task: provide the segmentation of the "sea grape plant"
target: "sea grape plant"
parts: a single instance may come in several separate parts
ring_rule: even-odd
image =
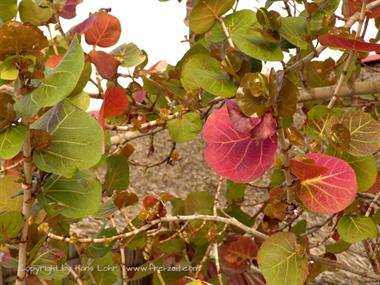
[[[239,10],[239,0],[187,0],[188,50],[174,66],[162,61],[152,65],[146,52],[134,43],[119,43],[123,25],[112,13],[112,7],[90,12],[89,16],[67,30],[62,29],[61,20],[76,19],[76,8],[83,0],[1,0],[0,7],[0,212],[1,266],[16,271],[15,284],[131,284],[140,280],[153,284],[242,284],[297,285],[308,284],[328,271],[343,270],[359,276],[363,282],[380,282],[379,211],[380,186],[379,163],[380,137],[379,78],[361,76],[368,68],[369,52],[380,52],[379,34],[370,39],[366,32],[378,29],[380,22],[380,0],[308,0],[256,1],[258,8]],[[204,160],[220,181],[208,193],[195,190],[180,198],[164,190],[155,196],[130,191],[129,167],[150,168],[178,163],[177,145],[202,140],[204,144]],[[166,130],[172,141],[172,147],[164,160],[146,165],[133,160],[133,143]],[[340,256],[352,246],[360,247],[368,260],[369,269],[347,266]],[[73,232],[72,225],[89,218],[104,223],[95,233]],[[103,101],[99,111],[87,112],[90,102],[95,99]],[[136,252],[143,254],[139,264],[131,263],[129,257]],[[340,58],[329,57],[328,50],[338,50]],[[252,200],[252,193],[261,193],[264,201]],[[70,260],[72,248],[76,250],[79,261]],[[96,92],[88,92],[87,85],[95,87]],[[131,216],[131,205],[138,209]]]

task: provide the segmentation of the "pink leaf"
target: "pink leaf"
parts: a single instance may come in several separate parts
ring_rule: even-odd
[[[226,105],[210,115],[203,129],[203,137],[205,141],[205,158],[209,166],[218,174],[236,182],[249,182],[263,175],[270,167],[273,163],[277,147],[277,135],[275,134],[264,140],[258,140],[249,133],[243,133],[236,130],[233,126]]]
[[[264,140],[273,136],[276,132],[276,126],[277,126],[276,122],[271,113],[267,112],[261,119],[261,122],[253,129],[251,133],[255,140]]]
[[[250,118],[243,114],[240,110],[239,106],[232,100],[226,100],[226,104],[227,108],[233,128],[242,133],[246,133],[251,132],[253,128],[259,124],[261,120],[259,117],[252,117]]]
[[[63,8],[59,13],[59,17],[60,16],[66,19],[71,19],[75,17],[76,15],[76,6],[82,2],[82,0],[66,0],[66,2]]]
[[[151,67],[149,68],[147,72],[152,75],[155,74],[159,74],[165,72],[168,66],[168,63],[165,61],[159,61]]]
[[[344,37],[336,35],[330,35],[326,34],[328,35],[322,35],[318,37],[319,42],[324,46],[335,48],[344,49],[363,52],[369,52],[373,51],[380,52],[380,44],[371,43],[350,39],[348,39]]]
[[[306,155],[306,159],[314,161],[315,165],[325,167],[327,170],[321,174],[315,177],[302,180],[299,188],[297,188],[297,195],[305,207],[314,212],[324,214],[331,214],[339,212],[346,208],[354,201],[357,190],[357,184],[355,172],[348,163],[338,158],[318,153],[311,153]]]
[[[96,14],[90,16],[85,20],[72,28],[70,31],[71,33],[76,34],[76,33],[83,34],[91,27],[94,22],[96,18]]]

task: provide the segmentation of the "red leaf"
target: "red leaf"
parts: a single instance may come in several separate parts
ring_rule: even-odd
[[[82,2],[82,0],[66,0],[66,2],[63,8],[59,13],[59,17],[60,16],[66,19],[71,19],[75,17],[76,15],[76,6]]]
[[[357,12],[360,12],[362,7],[363,1],[364,0],[350,0],[349,3],[349,12],[350,16],[351,16]],[[367,14],[369,18],[375,18],[380,16],[380,7],[377,7],[373,9],[368,13]],[[376,0],[367,0],[366,3],[368,4]]]
[[[223,271],[235,274],[244,272],[250,268],[251,262],[254,257],[256,257],[258,251],[258,247],[256,243],[250,237],[240,236],[230,236],[223,244],[220,249],[220,259]]]
[[[60,54],[56,55],[53,55],[49,57],[45,64],[46,66],[50,68],[54,68],[58,66],[58,65],[62,60],[64,58],[64,54]]]
[[[312,211],[317,213],[328,214],[336,213],[341,211],[350,205],[354,201],[357,190],[357,184],[355,172],[348,163],[338,158],[318,153],[311,153],[306,155],[306,159],[315,160],[315,165],[325,167],[327,170],[322,174],[313,178],[309,178],[301,181],[301,185],[296,191],[297,195],[305,207]]]
[[[236,182],[249,182],[259,177],[269,169],[273,162],[277,147],[277,135],[275,134],[264,140],[258,140],[249,133],[243,133],[236,130],[233,126],[226,106],[225,106],[210,115],[203,129],[203,137],[205,141],[205,158],[209,166],[218,174]]]
[[[378,172],[377,178],[374,184],[367,192],[370,193],[376,193],[380,192],[380,172]]]
[[[129,105],[128,98],[123,88],[118,87],[109,87],[106,91],[104,97],[103,103],[100,112],[104,119],[105,118],[121,115],[127,112],[129,107]]]
[[[299,180],[303,181],[309,179],[319,176],[325,173],[325,172],[329,170],[325,167],[319,165],[313,164],[315,163],[310,161],[304,160],[305,161],[294,160],[290,160],[289,166],[290,168],[291,173],[296,176]]]
[[[90,45],[96,45],[100,47],[105,47],[103,48],[109,47],[117,43],[120,37],[121,31],[121,25],[119,20],[115,17],[105,12],[100,12],[96,14],[96,17],[93,23],[90,27],[85,33],[85,38],[86,42]]]
[[[350,39],[344,38],[344,37],[336,35],[330,35],[326,34],[328,35],[322,35],[318,37],[319,42],[324,46],[342,49],[344,49],[363,52],[369,52],[373,51],[380,52],[380,44],[371,43]]]
[[[76,34],[77,33],[82,34],[84,33],[92,26],[96,19],[96,15],[92,15],[87,18],[87,19],[75,26],[70,30],[70,33]]]
[[[89,57],[91,61],[96,67],[99,74],[104,78],[108,80],[111,80],[117,77],[117,72],[120,62],[117,60],[111,55],[105,52],[92,50],[89,54]]]

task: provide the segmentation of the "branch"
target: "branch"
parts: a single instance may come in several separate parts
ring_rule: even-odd
[[[218,216],[206,215],[196,215],[182,216],[172,216],[164,217],[160,219],[154,220],[147,224],[135,230],[129,232],[116,235],[111,237],[97,238],[90,237],[80,238],[73,236],[62,236],[49,232],[48,234],[48,238],[56,240],[75,244],[76,243],[108,243],[112,242],[116,240],[123,240],[148,230],[152,227],[158,224],[166,222],[173,222],[192,221],[199,220],[215,222],[219,222],[230,225],[236,227],[253,236],[260,239],[266,240],[269,237],[267,235],[256,230],[243,224],[234,218],[226,218]]]
[[[32,201],[32,158],[31,156],[32,152],[30,138],[30,131],[28,130],[24,143],[23,148],[23,155],[24,157],[23,162],[24,174],[24,178],[22,186],[24,192],[23,197],[23,206],[22,213],[25,219],[25,223],[21,233],[20,241],[18,249],[18,265],[17,274],[16,285],[26,285],[26,278],[27,246],[27,242],[29,223],[29,219],[31,215]]]
[[[310,53],[306,56],[292,65],[286,68],[287,73],[288,72],[293,71],[303,67],[306,64],[310,61],[316,56],[317,56],[327,48],[323,46],[319,46],[314,51]],[[360,12],[357,12],[349,18],[347,22],[345,23],[344,28],[348,29],[352,27],[355,22],[360,18]],[[380,0],[377,0],[368,4],[367,4],[365,9],[366,11],[370,11],[379,6],[380,6]]]
[[[357,53],[352,50],[349,53],[348,57],[345,62],[344,66],[333,94],[328,104],[328,109],[332,109],[337,99],[337,95],[339,92],[346,78],[347,73],[355,54]],[[365,19],[366,7],[367,1],[363,0],[360,14],[358,28],[355,36],[355,40],[356,40],[361,37],[360,36],[362,31],[364,19]]]

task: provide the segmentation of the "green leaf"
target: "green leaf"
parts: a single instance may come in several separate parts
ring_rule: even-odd
[[[221,63],[214,58],[205,54],[197,54],[190,56],[184,64],[182,69],[181,80],[184,87],[187,91],[193,91],[200,87],[212,94],[216,96],[225,97],[233,97],[235,94],[237,89],[233,82],[229,78],[228,74],[223,70]]]
[[[245,184],[241,184],[233,182],[229,180],[228,180],[226,184],[226,198],[228,202],[232,204],[237,203],[242,203],[244,200],[245,192],[247,185]]]
[[[84,111],[86,111],[90,105],[91,101],[90,95],[89,94],[85,92],[80,92],[82,93],[78,93],[75,95],[70,96],[66,99],[69,101],[74,105],[80,109]]]
[[[1,0],[0,3],[0,16],[1,20],[6,21],[8,21],[17,16],[17,0]]]
[[[7,212],[0,215],[0,244],[1,244],[14,238],[17,237],[24,225],[24,219],[20,211],[12,211],[11,212]]]
[[[281,26],[279,30],[280,35],[284,38],[289,42],[298,47],[302,49],[308,49],[310,45],[306,40],[307,36],[308,36],[307,31],[307,21],[305,17],[286,17],[281,19]]]
[[[7,57],[0,65],[0,79],[7,80],[13,80],[17,79],[19,72],[19,71],[16,67],[15,61],[15,57]]]
[[[99,219],[104,219],[108,217],[114,213],[118,210],[114,203],[112,199],[110,199],[103,203],[102,203],[96,213],[92,215],[94,218]]]
[[[57,175],[53,175],[49,177],[38,196],[39,201],[50,215],[55,215],[60,214],[66,217],[76,219],[86,217],[95,213],[99,209],[101,201],[101,184],[88,172],[78,172],[73,178],[67,178]]]
[[[79,109],[67,101],[62,101],[47,112],[38,120],[32,124],[32,128],[45,130],[50,133],[52,140],[47,150],[41,152],[35,151],[33,157],[34,161],[39,169],[68,177],[73,176],[76,171],[89,168],[95,165],[100,159],[102,154],[103,132],[96,120],[85,112]]]
[[[53,15],[53,10],[49,7],[40,7],[33,2],[33,0],[22,0],[19,7],[20,17],[21,21],[25,23],[27,22],[31,23],[35,25],[42,25],[46,23]]]
[[[376,225],[372,219],[368,217],[362,216],[344,216],[339,219],[339,221],[337,226],[337,230],[342,240],[349,243],[356,243],[368,239],[377,237],[378,231]]]
[[[53,106],[68,96],[69,96],[76,86],[80,78],[84,65],[84,54],[78,39],[75,37],[72,42],[69,49],[60,64],[48,74],[39,86],[29,94],[23,97],[19,103],[20,105],[18,109],[25,118],[29,118],[36,114],[40,108],[44,107]]]
[[[358,186],[358,191],[365,192],[369,190],[375,182],[377,177],[377,166],[376,159],[372,155],[360,157],[356,157],[351,155],[345,152],[341,158],[347,161],[354,170],[356,175]]]
[[[351,244],[346,242],[342,240],[340,240],[335,243],[326,245],[325,248],[326,248],[326,252],[336,254],[341,253],[347,250],[351,245]]]
[[[200,132],[202,128],[202,121],[199,114],[194,112],[190,112],[185,114],[181,117],[168,122],[168,128],[169,134],[173,140],[177,143],[183,143],[188,142],[193,140],[197,137]]]
[[[371,115],[367,113],[360,110],[352,112],[337,112],[329,119],[328,124],[328,133],[332,131],[334,125],[341,124],[348,130],[351,136],[349,144],[349,148],[347,152],[355,156],[366,156],[370,155],[374,153],[380,149],[380,123],[371,117]]]
[[[207,32],[214,24],[218,16],[220,16],[224,14],[234,6],[235,0],[199,0],[192,10],[190,16],[189,22],[190,28],[193,32],[197,34],[201,34]]]
[[[10,159],[17,155],[21,150],[23,145],[26,134],[26,128],[22,126],[17,126],[15,127],[11,127],[0,133],[0,159],[4,159],[5,160]]]
[[[280,61],[284,58],[279,43],[271,43],[267,42],[259,31],[262,27],[257,21],[255,12],[248,10],[241,10],[230,15],[225,18],[225,24],[230,33],[232,40],[239,50],[251,57],[264,61]],[[227,39],[220,24],[218,22],[210,32],[209,40],[212,42],[217,42]]]
[[[306,255],[306,250],[299,244],[297,242],[295,234],[287,232],[280,232],[269,237],[261,246],[258,253],[257,259],[259,267],[265,279],[269,285],[303,285],[308,275],[308,261]]]
[[[12,197],[15,195],[19,192],[21,188],[21,184],[19,181],[19,177],[15,176],[5,176],[1,178],[0,179],[0,212],[7,211],[11,211],[18,210],[22,209],[23,199],[21,195],[16,197]]]
[[[214,197],[213,196],[210,192],[206,192],[202,191],[203,192],[193,192],[189,194],[185,200],[184,211],[185,209],[185,214],[190,214],[199,213],[199,214],[203,213],[208,214],[206,213],[211,213],[214,201]]]
[[[111,53],[115,58],[121,62],[120,66],[127,67],[133,67],[138,65],[144,62],[146,58],[146,57],[145,53],[141,50],[133,43],[127,43],[129,44],[124,44],[118,47],[111,52]]]
[[[115,156],[111,156],[107,158],[107,172],[105,177],[105,181],[103,187],[106,192],[111,196],[114,190],[118,191],[127,190],[129,183],[129,163],[127,158],[122,155],[117,155]]]

